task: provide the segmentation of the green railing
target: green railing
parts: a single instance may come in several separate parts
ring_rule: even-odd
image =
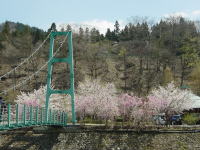
[[[30,126],[45,125],[51,125],[66,126],[67,124],[67,113],[62,111],[49,109],[48,111],[47,122],[46,119],[46,111],[45,107],[31,106],[23,105],[19,104],[13,105],[7,104],[9,105],[0,105],[0,130],[11,129],[17,128]]]

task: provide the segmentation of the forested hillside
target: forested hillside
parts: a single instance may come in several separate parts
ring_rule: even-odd
[[[116,85],[118,92],[131,93],[140,96],[146,96],[151,90],[159,85],[164,85],[172,80],[179,86],[183,88],[188,88],[192,89],[194,93],[200,95],[200,64],[199,59],[200,53],[200,35],[197,26],[193,21],[180,17],[173,17],[161,20],[157,23],[153,24],[146,21],[130,22],[122,29],[116,20],[113,31],[108,29],[105,35],[101,34],[98,29],[79,28],[79,33],[73,33],[74,58],[75,70],[75,81],[76,87],[79,82],[87,78],[95,79],[100,78],[102,82],[112,82]],[[53,23],[47,32],[40,29],[19,23],[7,22],[0,25],[0,76],[14,68],[31,54],[42,42],[51,30],[56,30],[56,24]],[[48,59],[49,39],[37,55],[32,58],[30,62],[19,68],[7,77],[3,78],[0,82],[0,92],[11,86],[16,85],[38,70]],[[45,68],[37,75],[22,87],[14,89],[2,96],[11,101],[21,91],[29,92],[39,88],[42,85],[46,85],[46,79],[47,69]],[[55,87],[62,88],[66,88],[66,82],[62,81],[67,79],[65,73],[69,71],[63,69],[64,65],[59,65],[54,72],[55,79],[54,82]],[[66,29],[61,31],[72,30],[69,24]],[[61,39],[59,39],[55,45],[59,43]]]

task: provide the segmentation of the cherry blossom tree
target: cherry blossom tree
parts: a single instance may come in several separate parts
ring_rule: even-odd
[[[137,112],[139,108],[140,106],[141,108],[142,103],[141,99],[135,96],[131,96],[127,94],[123,94],[119,96],[118,99],[118,105],[120,116],[123,117],[123,120],[129,120],[134,116],[134,112]]]
[[[93,118],[97,118],[107,120],[113,120],[119,114],[118,111],[117,99],[116,94],[116,90],[115,86],[111,83],[104,83],[106,84],[101,83],[99,79],[93,80],[92,81],[87,79],[85,81],[80,83],[77,91],[76,100],[76,110],[78,117],[83,118],[86,116],[93,116]]]
[[[34,91],[29,93],[21,92],[21,94],[17,96],[16,100],[14,101],[18,104],[24,104],[28,106],[36,106],[43,107],[45,106],[46,96],[46,86],[41,86],[38,90],[34,90]],[[49,105],[51,109],[54,109],[61,110],[69,112],[71,108],[70,107],[70,101],[69,96],[66,95],[54,94],[50,96],[50,103]]]
[[[147,122],[152,116],[152,115],[149,110],[148,103],[144,98],[140,98],[136,96],[132,96],[127,94],[122,94],[118,99],[118,106],[120,114],[120,115],[123,119],[123,121],[132,121],[133,124],[137,124],[138,125],[142,123],[143,122]]]
[[[153,114],[164,113],[167,115],[169,115],[175,113],[180,113],[184,110],[186,110],[191,109],[191,108],[193,101],[191,98],[191,96],[192,92],[189,90],[183,90],[175,86],[173,82],[172,82],[163,87],[161,86],[160,86],[156,89],[153,90],[148,97],[147,96],[149,108]]]
[[[107,121],[112,120],[119,116],[123,118],[123,121],[130,121],[139,125],[140,123],[149,121],[153,116],[157,114],[164,113],[168,116],[174,113],[179,113],[183,111],[191,108],[193,102],[191,98],[192,93],[188,90],[182,90],[175,86],[173,82],[170,83],[165,86],[160,86],[152,91],[146,98],[141,98],[133,96],[126,94],[117,95],[117,91],[115,87],[112,83],[102,83],[99,79],[93,80],[89,80],[87,79],[83,82],[79,83],[77,91],[75,100],[76,112],[79,119],[83,119],[88,116],[94,119],[99,119]],[[19,104],[25,104],[29,106],[38,106],[45,107],[46,86],[41,86],[38,90],[28,93],[21,92],[21,95],[18,95],[15,102]],[[71,112],[70,96],[55,94],[50,97],[50,108]]]

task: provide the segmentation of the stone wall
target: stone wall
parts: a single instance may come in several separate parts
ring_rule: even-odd
[[[200,150],[200,132],[195,133],[189,132],[182,133],[170,132],[159,132],[151,131],[139,132],[132,130],[87,130],[82,129],[76,130],[65,130],[61,129],[57,130],[51,129],[45,130],[23,129],[25,130],[20,130],[4,132],[0,133],[0,150],[33,150],[95,150]]]

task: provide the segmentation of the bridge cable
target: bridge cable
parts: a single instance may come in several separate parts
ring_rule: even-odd
[[[50,35],[53,30],[52,29],[45,39],[39,46],[29,57],[25,59],[17,66],[3,75],[1,76],[0,77],[0,82],[2,79],[3,78],[7,76],[13,72],[15,71],[26,62],[37,53],[46,42],[48,39]]]
[[[5,94],[11,90],[13,90],[15,88],[21,87],[23,85],[29,80],[31,79],[37,74],[44,68],[48,65],[48,64],[53,58],[53,57],[47,61],[40,69],[33,74],[26,78],[26,79],[19,83],[15,86],[15,85],[0,93],[0,95]],[[56,51],[53,56],[55,56],[59,51],[62,47],[67,38],[68,34],[69,33],[67,33],[64,39],[61,43],[59,47]]]

